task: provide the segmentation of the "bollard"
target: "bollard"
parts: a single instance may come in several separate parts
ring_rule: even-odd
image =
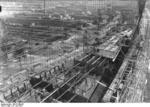
[[[40,73],[40,78],[42,81],[42,75]]]
[[[52,68],[54,69],[54,72],[56,72],[56,67]]]
[[[44,72],[44,77],[47,78],[48,77],[46,72]]]
[[[19,87],[17,85],[17,90],[19,93],[20,94],[21,93]]]
[[[13,93],[11,88],[10,91],[11,95],[13,98]]]
[[[25,91],[27,88],[25,82],[24,85]]]
[[[58,65],[58,70],[61,71],[61,67],[59,66]]]

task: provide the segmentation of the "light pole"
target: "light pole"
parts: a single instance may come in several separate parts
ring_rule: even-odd
[[[44,0],[44,17],[46,14],[46,0]]]

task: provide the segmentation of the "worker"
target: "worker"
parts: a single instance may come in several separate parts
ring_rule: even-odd
[[[41,99],[45,98],[48,94],[49,96],[49,92],[44,88],[41,92],[42,92]]]
[[[40,102],[41,100],[41,94],[40,89],[37,89],[33,91],[33,93],[35,97],[35,101]]]
[[[117,94],[116,101],[118,104],[120,99],[120,94],[117,90]]]
[[[122,83],[120,83],[118,90],[118,94],[121,94],[124,84]]]

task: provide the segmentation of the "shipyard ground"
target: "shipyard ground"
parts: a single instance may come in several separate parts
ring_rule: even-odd
[[[12,40],[6,39],[10,42],[2,44],[2,58],[5,64],[1,64],[0,95],[0,101],[5,102],[39,102],[43,103],[58,102],[129,102],[149,102],[150,97],[149,90],[150,84],[148,68],[148,50],[150,50],[149,45],[149,32],[145,29],[149,29],[149,20],[150,16],[148,6],[149,2],[147,2],[142,19],[138,18],[143,14],[138,14],[136,2],[134,0],[129,6],[130,2],[122,1],[117,0],[114,6],[102,9],[98,14],[104,14],[101,21],[99,17],[97,22],[97,6],[94,2],[94,10],[90,1],[85,5],[87,5],[86,9],[82,8],[81,4],[75,6],[80,6],[79,10],[84,10],[83,12],[79,13],[74,10],[68,11],[68,15],[66,12],[70,7],[74,7],[74,3],[79,3],[75,1],[71,2],[64,2],[67,4],[65,8],[59,2],[54,4],[57,8],[53,10],[54,12],[48,11],[49,7],[45,12],[45,18],[41,13],[41,10],[33,10],[30,6],[26,6],[33,11],[30,13],[17,14],[14,18],[9,18],[5,21],[5,25],[7,28],[7,32]],[[60,15],[56,15],[55,12],[60,12]],[[0,34],[6,35],[4,31]],[[120,5],[125,8],[119,8]],[[5,42],[6,40],[1,40],[1,42]],[[89,12],[85,10],[89,8]],[[76,13],[81,14],[76,16]],[[51,15],[46,14],[47,13],[53,14]],[[115,15],[111,14],[112,11]],[[103,3],[98,5],[104,5]],[[91,16],[92,13],[94,17]]]

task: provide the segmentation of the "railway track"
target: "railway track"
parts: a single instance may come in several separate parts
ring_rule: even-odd
[[[35,84],[32,84],[32,87],[24,86],[26,87],[23,87],[27,89],[20,89],[17,87],[16,91],[18,92],[11,93],[11,95],[10,99],[7,99],[5,95],[5,97],[8,101],[13,102],[19,101],[19,98],[20,100],[23,96],[25,100],[26,98],[24,97],[29,97],[28,94],[32,92],[30,91],[37,89],[37,87],[41,87],[43,91],[43,89],[45,89],[50,93],[53,95],[53,93],[57,92],[60,88],[64,86],[68,83],[73,81],[75,78],[80,77],[82,77],[80,76],[85,74],[81,71],[83,70],[78,69],[78,66],[82,64],[80,62],[75,65],[69,70],[65,71],[60,71],[64,73],[64,75],[69,75],[67,74],[72,73],[72,76],[65,80],[63,84],[62,84],[51,92],[50,92],[49,88],[51,88],[52,84],[52,83],[45,80],[48,76],[46,73],[49,72],[50,75],[51,71],[43,71],[44,75],[43,77],[41,74],[39,74],[34,75],[34,77],[33,78],[37,76],[38,75],[39,77],[40,78],[35,78],[39,81]],[[97,58],[99,59],[97,60],[94,60],[95,56],[91,55],[87,55],[83,58],[79,60],[84,61],[89,63],[87,64],[92,64],[90,65],[95,66],[95,63],[96,65],[98,61],[99,60],[102,58]],[[21,92],[18,90],[23,90],[26,92]],[[55,78],[53,78],[48,81],[51,81],[55,79]],[[18,93],[17,97],[13,94]],[[55,75],[55,77],[56,77],[60,74],[56,74],[58,75]],[[44,80],[43,82],[43,78],[45,78]],[[84,77],[83,75],[82,79]],[[88,72],[89,73],[92,71]],[[31,86],[31,81],[30,84]],[[28,81],[30,81],[29,79]],[[13,98],[14,97],[16,98]]]

